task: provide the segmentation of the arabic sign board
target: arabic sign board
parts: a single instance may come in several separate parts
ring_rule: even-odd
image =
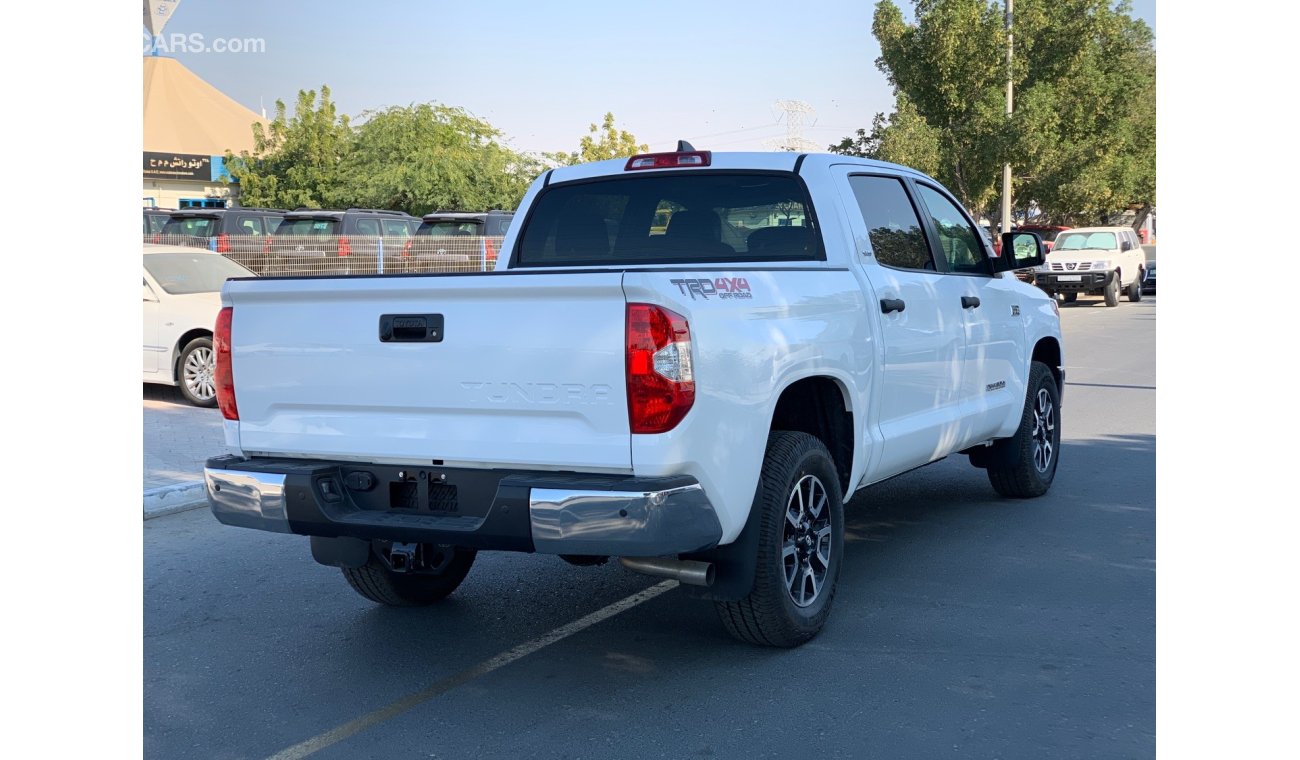
[[[183,179],[210,182],[220,181],[226,174],[223,156],[153,152],[145,151],[143,155],[143,175],[147,178],[172,179]]]

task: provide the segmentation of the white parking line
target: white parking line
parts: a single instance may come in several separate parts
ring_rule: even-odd
[[[426,688],[275,754],[268,760],[298,760],[333,745],[375,725],[390,719],[467,682],[496,670],[664,593],[680,585],[677,580],[666,580],[611,604],[599,610],[495,656],[470,668],[436,682]]]

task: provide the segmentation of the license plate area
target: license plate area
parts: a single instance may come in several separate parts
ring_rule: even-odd
[[[1058,275],[1057,280],[1063,282],[1081,282],[1083,276],[1076,274],[1072,275]]]
[[[341,467],[333,474],[317,478],[317,495],[326,503],[348,502],[357,509],[367,512],[391,512],[399,514],[481,518],[488,514],[495,496],[500,473],[454,469],[362,465]]]

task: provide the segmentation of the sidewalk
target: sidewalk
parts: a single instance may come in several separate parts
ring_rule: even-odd
[[[143,395],[144,431],[144,462],[143,485],[145,518],[153,517],[203,505],[202,471],[206,458],[228,452],[224,442],[222,419],[219,410],[194,407],[185,402],[177,389],[167,386],[145,384]]]

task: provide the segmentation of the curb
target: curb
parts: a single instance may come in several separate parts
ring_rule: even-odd
[[[204,483],[199,481],[157,487],[143,492],[143,519],[147,520],[176,513],[200,508],[207,505]]]

